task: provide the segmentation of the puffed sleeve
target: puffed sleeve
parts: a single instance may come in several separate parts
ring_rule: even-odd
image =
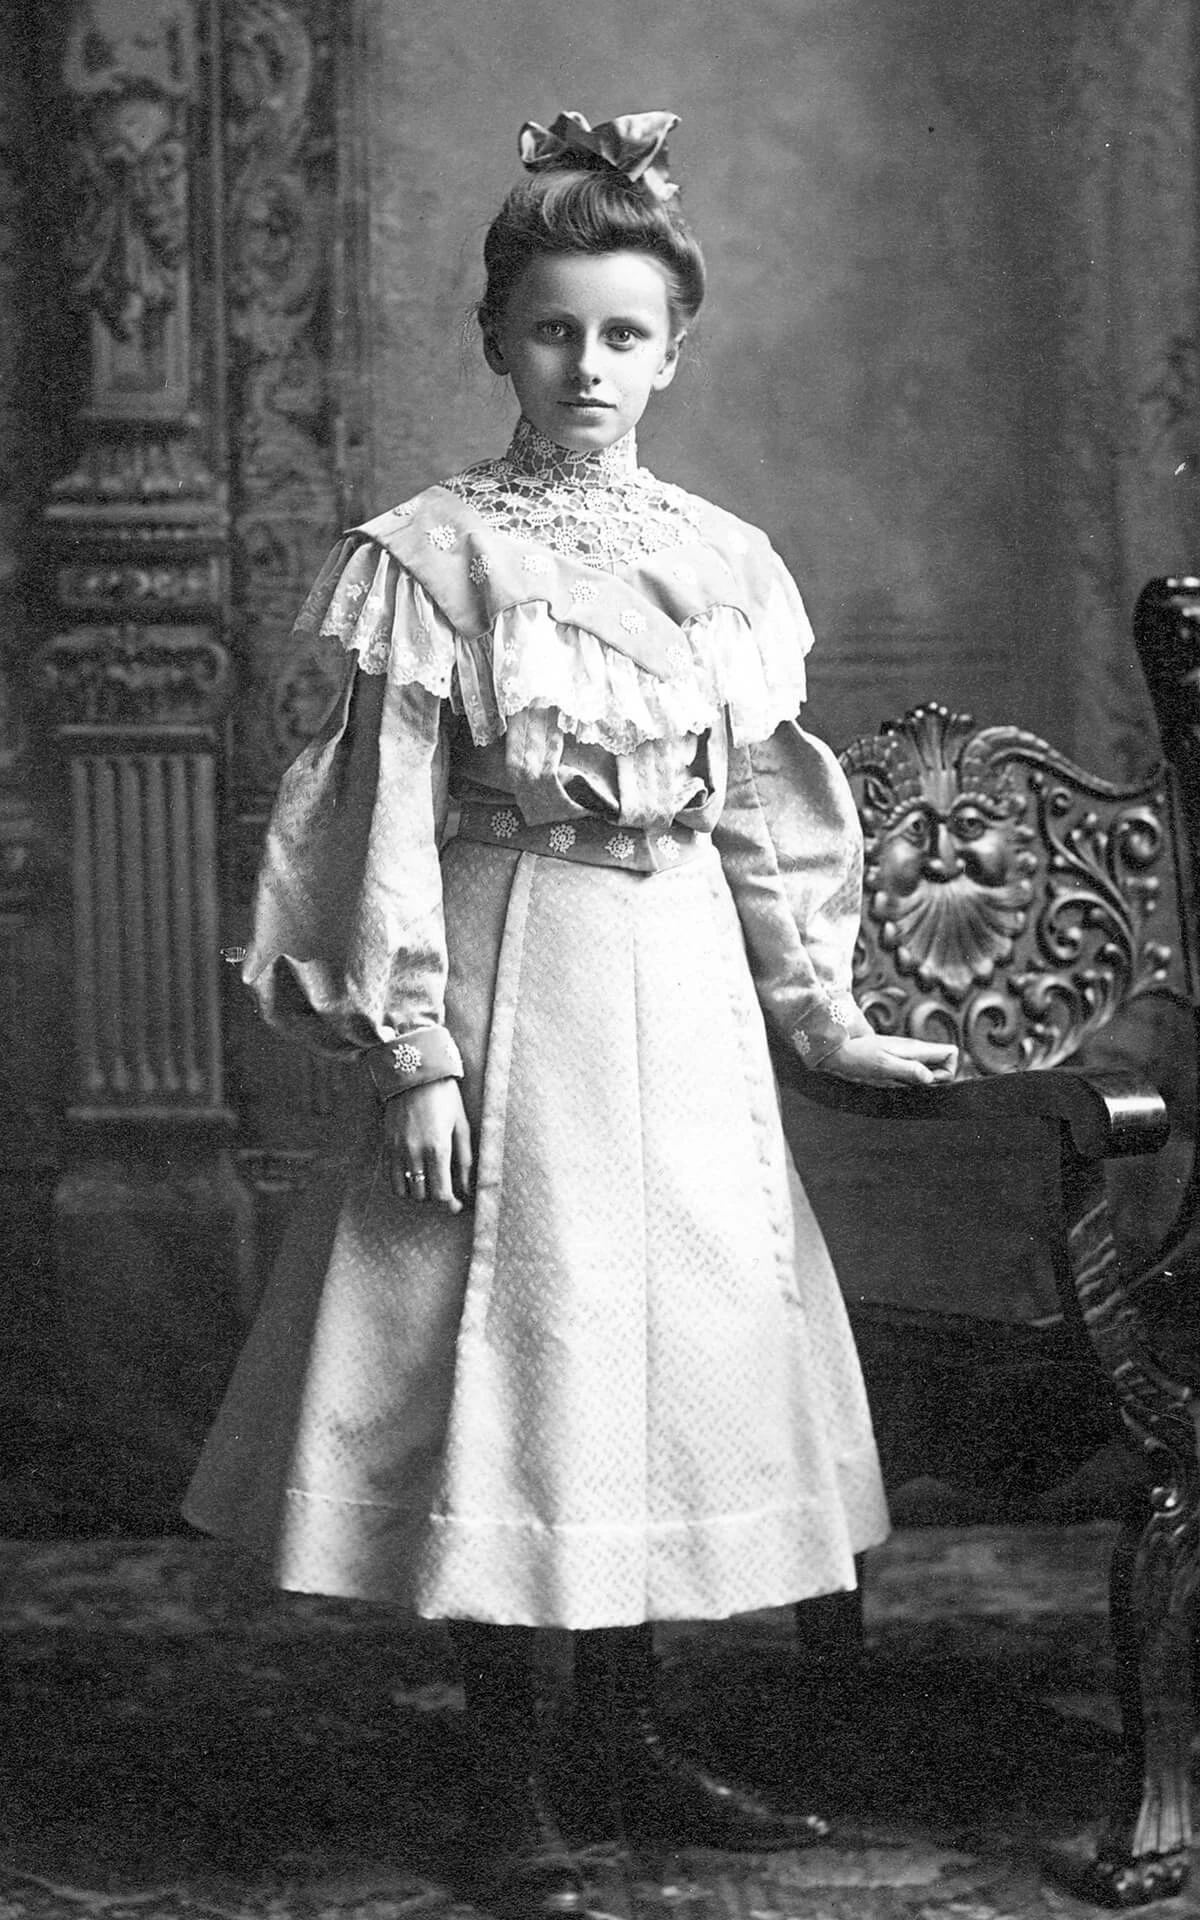
[[[852,956],[861,914],[862,836],[852,794],[835,754],[823,743],[788,720],[764,741],[731,750],[727,799],[713,835],[738,912],[758,994],[769,1019],[809,1065],[817,1065],[849,1036],[870,1031],[850,992]]]
[[[438,842],[446,818],[449,714],[441,694],[393,665],[406,643],[428,654],[430,611],[422,606],[420,634],[409,632],[411,599],[390,556],[352,543],[331,557],[298,622],[301,631],[320,631],[346,649],[340,693],[325,722],[283,776],[268,828],[243,976],[267,1022],[320,1052],[346,1058],[361,1054],[381,1095],[462,1072],[461,1057],[443,1022],[447,966]]]

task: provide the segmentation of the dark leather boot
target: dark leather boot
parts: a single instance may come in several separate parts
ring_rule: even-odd
[[[737,1851],[766,1851],[809,1847],[827,1837],[828,1825],[818,1815],[781,1811],[745,1787],[725,1780],[679,1751],[661,1734],[655,1714],[656,1670],[652,1625],[629,1628],[590,1630],[574,1635],[574,1664],[577,1726],[582,1746],[600,1763],[621,1829],[629,1840],[671,1845],[688,1844]]]
[[[487,1906],[505,1920],[549,1920],[584,1912],[586,1885],[557,1825],[547,1784],[542,1732],[543,1715],[534,1661],[533,1629],[451,1621],[450,1632],[459,1659],[465,1689],[473,1787],[469,1811],[469,1841],[478,1890]]]

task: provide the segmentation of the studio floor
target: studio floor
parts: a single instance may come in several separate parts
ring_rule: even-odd
[[[472,1914],[462,1890],[461,1701],[442,1630],[401,1624],[384,1610],[268,1592],[199,1538],[146,1542],[11,1543],[0,1548],[8,1723],[0,1775],[0,1920],[390,1920]],[[1108,1527],[1062,1529],[922,1528],[901,1532],[867,1561],[867,1655],[859,1706],[815,1679],[789,1612],[759,1614],[714,1627],[675,1627],[663,1633],[665,1714],[710,1757],[833,1819],[829,1842],[806,1852],[753,1857],[700,1852],[631,1858],[601,1846],[590,1857],[597,1913],[624,1920],[667,1915],[693,1920],[1079,1920],[1100,1911],[1072,1894],[1055,1868],[1095,1832],[1116,1747],[1105,1594]],[[1169,1920],[1200,1915],[1200,1870],[1195,1891],[1148,1909]],[[552,1676],[561,1653],[550,1638],[545,1653]]]

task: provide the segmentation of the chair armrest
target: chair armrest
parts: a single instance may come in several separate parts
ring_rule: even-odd
[[[1166,1143],[1170,1129],[1165,1102],[1153,1086],[1119,1070],[1089,1073],[1079,1069],[1019,1072],[925,1088],[877,1088],[854,1083],[803,1065],[796,1057],[772,1043],[779,1079],[817,1104],[875,1117],[908,1121],[983,1118],[1048,1119],[1068,1128],[1075,1154],[1084,1161],[1155,1152]]]

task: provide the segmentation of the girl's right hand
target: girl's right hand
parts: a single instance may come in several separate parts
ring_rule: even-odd
[[[954,1080],[958,1064],[958,1049],[954,1045],[928,1042],[897,1036],[884,1036],[870,1033],[850,1038],[820,1062],[817,1070],[859,1083],[886,1087],[942,1084]]]
[[[385,1149],[391,1186],[397,1198],[415,1203],[434,1200],[456,1215],[472,1197],[473,1157],[471,1135],[457,1078],[430,1081],[400,1094],[390,1096],[384,1106]]]

